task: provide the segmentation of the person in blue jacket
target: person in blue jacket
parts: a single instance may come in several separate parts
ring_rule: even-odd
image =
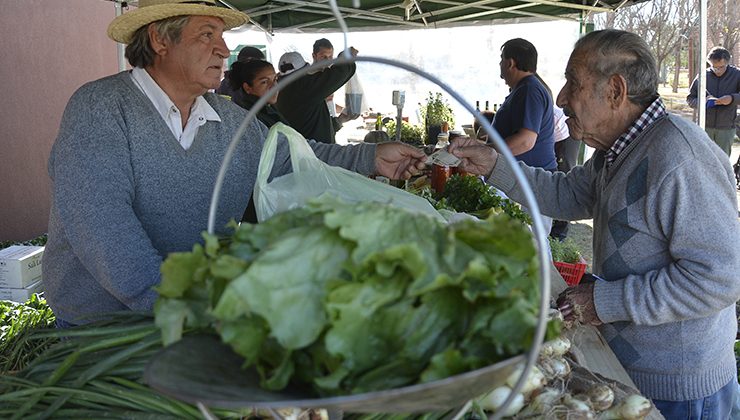
[[[735,122],[737,110],[737,106],[740,102],[740,69],[729,64],[731,57],[729,51],[721,47],[715,47],[710,50],[706,60],[710,65],[706,72],[707,108],[705,130],[711,139],[730,157],[731,148],[735,135]],[[690,92],[687,98],[687,103],[693,108],[697,108],[698,86],[698,74],[690,88]]]

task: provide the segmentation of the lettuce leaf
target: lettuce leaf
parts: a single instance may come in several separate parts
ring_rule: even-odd
[[[206,248],[196,244],[191,253],[172,254],[165,262],[159,301],[154,311],[168,343],[179,338],[185,326],[205,327],[220,334],[222,340],[245,359],[244,368],[254,368],[260,374],[262,387],[277,391],[292,383],[301,386],[312,386],[318,395],[327,396],[380,390],[435,380],[481,367],[524,352],[530,346],[536,325],[539,299],[535,245],[528,227],[504,214],[495,214],[482,221],[467,220],[448,225],[434,219],[376,203],[348,204],[326,195],[304,207],[282,213],[258,225],[233,226],[233,235],[227,239],[205,236]],[[548,334],[557,334],[557,326],[548,330]]]

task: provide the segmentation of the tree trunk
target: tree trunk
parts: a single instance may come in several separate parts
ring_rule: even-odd
[[[676,45],[674,61],[674,75],[672,87],[672,92],[677,94],[679,85],[679,77],[681,66],[681,51],[682,43],[680,40]]]
[[[689,38],[688,45],[688,78],[690,84],[696,73],[696,60],[695,47],[696,42],[693,35]]]

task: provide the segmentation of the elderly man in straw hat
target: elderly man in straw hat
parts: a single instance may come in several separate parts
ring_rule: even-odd
[[[127,44],[125,55],[134,69],[85,84],[69,99],[49,161],[53,197],[49,225],[49,239],[44,258],[44,275],[47,298],[61,326],[87,322],[98,313],[125,310],[151,310],[156,296],[152,289],[160,280],[159,266],[169,252],[190,250],[207,224],[208,209],[217,173],[231,138],[243,120],[247,111],[207,90],[218,87],[224,60],[230,53],[222,37],[223,31],[246,23],[246,14],[216,6],[215,1],[139,0],[139,9],[115,18],[107,32],[113,40]],[[395,179],[408,177],[423,167],[424,154],[402,144],[339,146],[311,142],[316,155],[324,161],[365,174],[378,173]],[[252,193],[262,146],[268,130],[255,119],[248,127],[231,163],[223,187],[215,226],[224,226],[228,220],[240,218]],[[279,147],[273,177],[291,171],[287,149]]]
[[[567,173],[549,172],[519,164],[534,191],[543,213],[564,220],[593,219],[593,272],[601,278],[564,290],[557,302],[566,319],[597,326],[640,391],[652,400],[666,419],[729,419],[737,384],[737,370],[733,347],[737,329],[735,303],[740,297],[740,246],[740,227],[733,174],[727,157],[698,126],[680,117],[667,113],[659,96],[657,67],[649,46],[637,35],[615,29],[589,33],[577,42],[565,69],[566,82],[556,102],[564,110],[571,136],[597,149],[592,159]],[[464,171],[487,176],[487,181],[518,201],[523,200],[522,188],[515,179],[512,166],[490,148],[465,139],[449,147],[463,162]]]

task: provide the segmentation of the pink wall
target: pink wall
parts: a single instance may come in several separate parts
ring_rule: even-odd
[[[50,184],[46,168],[49,153],[58,129],[64,107],[72,93],[84,83],[116,72],[118,68],[116,44],[105,36],[107,26],[115,15],[114,2],[100,0],[0,0],[0,32],[3,40],[0,44],[0,86],[2,93],[2,103],[0,115],[0,240],[25,240],[46,232],[50,201]]]

